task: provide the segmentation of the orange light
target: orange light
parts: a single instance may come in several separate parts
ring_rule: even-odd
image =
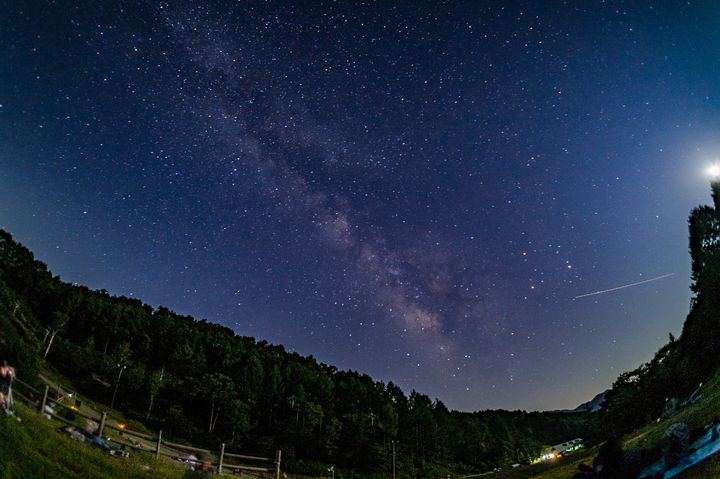
[[[117,423],[118,430],[119,429],[123,430],[127,427],[126,424],[122,423]]]

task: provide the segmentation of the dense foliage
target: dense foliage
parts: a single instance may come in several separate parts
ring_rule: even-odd
[[[669,408],[684,401],[720,364],[720,183],[712,182],[712,193],[714,207],[700,206],[693,209],[689,218],[689,245],[692,267],[692,290],[694,294],[690,312],[684,324],[680,338],[676,339],[671,335],[668,343],[659,350],[651,361],[632,371],[622,374],[615,382],[607,395],[603,414],[596,418],[611,429],[605,433],[619,433],[626,432],[661,416]]]
[[[11,359],[25,378],[31,379],[43,357],[89,396],[110,404],[115,383],[120,380],[115,406],[168,434],[208,445],[224,442],[234,450],[266,454],[281,448],[289,468],[309,472],[325,472],[329,463],[350,474],[368,477],[376,472],[386,476],[391,467],[393,442],[397,451],[398,477],[432,477],[451,471],[483,471],[538,455],[543,445],[558,443],[581,435],[585,420],[584,414],[487,411],[468,413],[449,411],[443,403],[414,391],[407,395],[395,384],[375,381],[365,374],[337,369],[253,338],[237,336],[226,327],[176,314],[163,307],[155,309],[141,301],[62,282],[8,233],[0,230],[0,354]]]

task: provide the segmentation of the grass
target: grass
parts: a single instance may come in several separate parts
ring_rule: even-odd
[[[77,442],[58,432],[59,422],[46,420],[22,405],[18,405],[18,415],[22,421],[0,414],[0,435],[2,442],[0,449],[0,479],[20,479],[41,477],[50,479],[71,478],[122,479],[138,478],[179,479],[186,477],[184,468],[178,463],[165,458],[155,459],[153,454],[146,452],[133,452],[130,458],[121,458],[109,455],[84,443]],[[650,448],[662,443],[667,428],[674,423],[687,422],[691,429],[704,427],[720,414],[720,369],[701,388],[702,397],[698,402],[683,409],[670,418],[649,424],[623,437],[623,445],[626,450],[632,447]],[[590,448],[552,462],[503,471],[482,476],[483,479],[569,479],[576,471],[580,463],[590,464],[597,453],[597,448]],[[712,479],[720,477],[720,453],[679,475],[677,479]]]
[[[682,421],[688,422],[691,428],[696,427],[701,427],[711,422],[715,416],[720,416],[720,371],[719,369],[701,389],[702,398],[695,404],[682,411],[671,419],[675,422]],[[716,454],[703,462],[685,471],[676,477],[679,479],[716,479],[720,477],[720,454]],[[651,437],[656,436],[657,432],[653,430],[649,430],[646,434]]]
[[[679,411],[671,417],[660,421],[651,423],[623,437],[623,446],[625,450],[635,447],[650,448],[660,445],[665,439],[665,432],[670,425],[677,423],[684,422],[688,424],[690,429],[702,428],[711,423],[716,416],[720,416],[720,369],[701,388],[701,400]],[[483,475],[477,478],[488,479],[568,479],[578,470],[577,466],[583,463],[590,464],[597,453],[597,447],[581,451],[556,461]],[[675,477],[679,479],[715,479],[720,478],[720,453]]]
[[[0,408],[0,479],[49,478],[77,478],[122,479],[129,478],[188,479],[205,476],[200,473],[187,472],[181,463],[162,456],[156,460],[153,450],[144,443],[145,450],[132,449],[129,459],[113,456],[89,444],[76,441],[58,430],[65,425],[59,421],[46,419],[19,400],[15,402],[17,415],[20,421],[3,413]],[[109,423],[124,422],[135,431],[153,435],[144,424],[134,420],[126,420],[123,415],[100,404],[82,397],[83,409],[89,408],[95,411],[105,410],[113,415],[108,417]],[[47,377],[67,391],[75,391],[65,378],[56,373],[43,371]],[[119,433],[106,427],[104,436],[113,437],[117,443]],[[86,421],[76,416],[70,421],[81,426]],[[58,413],[66,411],[62,406],[55,406]],[[97,413],[85,410],[85,414],[97,417]],[[227,474],[212,477],[229,478]],[[126,438],[120,442],[128,443]]]
[[[493,474],[482,476],[482,479],[528,479],[532,478],[553,479],[569,479],[577,470],[579,464],[583,463],[590,464],[597,453],[597,448],[590,448],[581,450],[562,458],[549,462],[540,463],[515,469],[506,470]]]
[[[662,441],[666,430],[671,424],[683,422],[687,423],[690,429],[705,427],[712,422],[715,416],[720,416],[720,369],[701,387],[701,399],[694,404],[682,409],[673,416],[647,425],[624,437],[624,445],[625,449],[637,446],[642,447],[651,447],[658,444]]]
[[[185,471],[181,464],[164,458],[156,460],[151,453],[133,452],[130,458],[122,458],[110,455],[85,443],[78,442],[58,432],[59,423],[45,419],[21,405],[17,405],[17,413],[21,422],[0,412],[0,435],[2,442],[0,449],[0,479],[30,479],[37,478],[54,479],[79,478],[114,479],[141,479],[145,478],[170,479],[179,479],[184,477]]]
[[[701,400],[679,411],[671,417],[660,421],[651,423],[623,437],[623,446],[625,450],[635,447],[651,448],[662,444],[665,437],[665,432],[670,425],[677,423],[684,422],[688,424],[690,429],[702,428],[711,423],[715,416],[720,416],[720,369],[701,388]],[[589,464],[597,453],[597,449],[589,449],[554,462],[526,467],[518,470],[506,471],[487,476],[488,479],[569,479],[577,470],[577,466],[582,463]],[[720,453],[676,476],[679,479],[716,479],[720,477]]]
[[[115,420],[127,424],[132,430],[146,434],[153,434],[144,424],[139,421],[126,417],[122,411],[114,409],[110,409],[107,405],[97,402],[82,395],[82,401],[84,408],[95,411],[99,418],[99,411],[104,411]],[[70,383],[68,379],[50,367],[41,369],[41,374],[46,378],[56,385],[60,386],[64,391],[71,391],[75,393],[77,398],[80,399],[81,395],[77,392],[77,388]],[[51,392],[55,392],[55,388],[51,388]]]

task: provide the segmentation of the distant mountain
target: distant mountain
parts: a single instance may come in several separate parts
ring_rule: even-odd
[[[607,393],[610,390],[606,390],[596,395],[592,400],[587,402],[580,405],[570,412],[584,412],[588,411],[593,412],[599,411]]]
[[[591,400],[580,405],[574,409],[564,409],[548,411],[548,412],[559,413],[571,413],[594,412],[599,411],[607,393],[610,391],[606,390],[596,395],[596,396]]]

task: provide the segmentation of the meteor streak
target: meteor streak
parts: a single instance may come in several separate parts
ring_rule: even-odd
[[[577,299],[592,296],[599,295],[612,292],[623,289],[636,286],[655,281],[669,277],[674,275],[676,273],[668,273],[660,276],[637,282],[607,289],[588,293],[579,295],[574,297],[573,299]]]

